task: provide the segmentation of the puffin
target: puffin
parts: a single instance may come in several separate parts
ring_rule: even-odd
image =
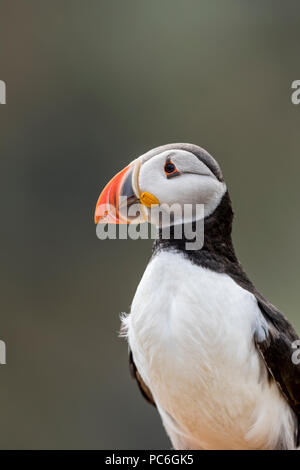
[[[295,349],[300,343],[296,332],[283,314],[259,293],[244,271],[235,253],[232,238],[233,211],[230,196],[219,164],[207,151],[195,144],[175,143],[157,147],[138,157],[115,176],[102,191],[96,205],[95,224],[140,224],[144,221],[155,225],[156,233],[152,255],[135,293],[129,314],[121,314],[121,333],[128,340],[130,369],[144,398],[156,407],[174,450],[218,450],[222,449],[243,450],[297,450],[300,444],[300,361],[294,360]],[[169,210],[169,222],[162,223],[159,210],[165,214],[174,203],[179,208],[200,206],[204,209],[198,213],[193,209],[187,219],[177,211],[175,218]],[[189,225],[202,240],[201,246],[194,246],[184,230]],[[182,229],[179,237],[177,227]]]

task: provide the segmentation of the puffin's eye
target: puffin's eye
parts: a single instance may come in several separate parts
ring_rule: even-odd
[[[173,163],[169,162],[165,164],[165,168],[164,168],[166,173],[173,173],[176,169],[175,165]]]
[[[165,164],[164,169],[165,172],[167,177],[175,176],[180,174],[176,167],[171,161],[167,161]]]

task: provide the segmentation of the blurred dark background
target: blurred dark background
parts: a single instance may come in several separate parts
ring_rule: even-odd
[[[300,266],[299,231],[300,107],[291,104],[291,82],[299,78],[300,3],[296,1],[128,0],[0,0],[0,78],[7,82],[7,105],[0,105],[1,209],[1,307],[0,338],[7,343],[7,365],[0,367],[0,448],[147,449],[171,447],[155,410],[142,399],[128,372],[127,345],[118,335],[120,313],[128,310],[137,285],[150,256],[152,241],[99,241],[96,236],[93,215],[96,200],[105,182],[127,163],[150,148],[173,141],[192,142],[207,148],[220,162],[233,200],[236,216],[234,239],[238,254],[248,274],[262,292],[286,314],[300,332],[299,282]]]

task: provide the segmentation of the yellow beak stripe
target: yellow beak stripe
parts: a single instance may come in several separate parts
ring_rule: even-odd
[[[150,207],[154,205],[158,205],[159,203],[159,201],[155,196],[148,192],[143,192],[140,196],[140,202],[147,207]]]

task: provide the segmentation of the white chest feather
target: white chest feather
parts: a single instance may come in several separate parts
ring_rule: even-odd
[[[263,326],[264,321],[254,296],[236,284],[229,276],[213,272],[195,265],[177,253],[163,252],[155,257],[148,266],[140,283],[132,304],[131,312],[123,321],[137,368],[153,395],[167,431],[175,448],[236,449],[259,448],[272,448],[284,439],[285,443],[292,447],[293,414],[274,383],[269,383],[266,370],[255,348],[253,337],[254,331]]]

